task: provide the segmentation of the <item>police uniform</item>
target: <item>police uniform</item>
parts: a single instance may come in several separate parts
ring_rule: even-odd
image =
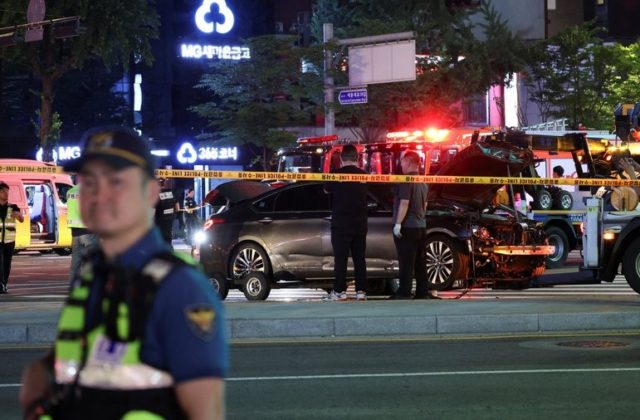
[[[15,249],[16,229],[16,220],[13,216],[13,211],[19,211],[19,207],[14,204],[8,203],[5,205],[0,205],[0,251],[1,267],[0,276],[0,293],[7,293],[7,283],[11,268],[12,258]]]
[[[78,269],[82,256],[97,244],[97,238],[87,230],[81,219],[79,207],[79,185],[75,185],[67,191],[66,197],[67,213],[67,226],[71,229],[72,241],[72,253],[70,271],[70,277],[72,280]]]
[[[159,228],[162,235],[166,242],[170,244],[172,243],[172,235],[173,223],[176,216],[175,209],[177,201],[174,196],[172,190],[164,187],[159,194],[159,200],[156,206],[155,215],[155,223]]]
[[[193,197],[185,196],[183,204],[184,212],[184,221],[186,233],[186,237],[185,241],[189,244],[191,244],[192,236],[197,228],[198,222],[198,216],[195,210],[193,210],[197,208],[197,204]],[[191,209],[191,212],[186,211]]]
[[[188,264],[180,262],[163,240],[158,230],[154,228],[109,265],[98,252],[87,256],[73,282],[69,298],[61,313],[55,347],[55,379],[60,403],[49,408],[54,417],[69,419],[82,418],[101,419],[124,418],[131,419],[184,418],[175,394],[175,384],[204,377],[225,377],[228,369],[228,359],[221,304],[203,274]]]

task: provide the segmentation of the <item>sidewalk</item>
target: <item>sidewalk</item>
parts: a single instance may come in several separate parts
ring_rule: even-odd
[[[530,300],[460,300],[414,301],[318,302],[276,303],[264,302],[226,303],[227,326],[230,338],[234,340],[313,338],[381,337],[398,337],[536,333],[552,333],[564,331],[594,332],[601,331],[627,331],[640,330],[640,299],[634,296],[624,297],[593,297],[580,298],[561,298]],[[59,303],[26,303],[5,301],[0,309],[0,343],[16,343],[31,344],[52,342],[55,337],[55,325],[60,307]]]

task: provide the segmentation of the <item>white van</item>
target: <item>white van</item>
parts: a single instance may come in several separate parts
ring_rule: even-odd
[[[71,245],[72,241],[70,229],[67,224],[66,192],[74,185],[71,178],[68,174],[56,173],[55,165],[32,160],[20,159],[0,159],[0,181],[5,182],[10,187],[9,194],[9,202],[18,205],[24,216],[24,222],[16,224],[16,251],[27,250],[54,251],[61,255],[67,255],[71,253]]]

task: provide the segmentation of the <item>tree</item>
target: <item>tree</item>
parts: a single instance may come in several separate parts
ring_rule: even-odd
[[[543,120],[554,118],[568,118],[569,126],[576,128],[581,124],[596,129],[612,129],[614,105],[623,102],[635,103],[638,99],[637,83],[640,78],[640,66],[637,61],[640,47],[637,43],[627,46],[616,44],[605,45],[597,35],[601,31],[591,25],[572,26],[547,41],[535,46],[531,49],[528,84],[532,99],[537,105]]]
[[[51,160],[51,132],[56,83],[70,71],[76,69],[82,69],[87,62],[97,60],[107,66],[122,66],[124,72],[132,58],[137,62],[152,63],[152,56],[149,41],[157,36],[159,20],[152,2],[145,0],[131,0],[124,2],[117,0],[48,0],[45,19],[50,20],[64,17],[79,16],[82,29],[77,36],[63,39],[56,38],[56,25],[45,25],[43,41],[24,43],[0,49],[0,58],[22,67],[40,82],[39,139],[44,151],[44,159]],[[22,0],[4,0],[0,13],[0,26],[20,25],[26,23],[26,2]]]
[[[356,37],[406,31],[416,32],[417,64],[417,81],[369,85],[369,102],[364,105],[338,107],[337,119],[339,123],[356,125],[359,136],[368,141],[375,140],[381,132],[393,127],[432,124],[444,127],[459,125],[463,117],[461,107],[464,101],[478,94],[484,94],[491,85],[503,83],[506,77],[524,67],[526,49],[520,40],[510,32],[498,13],[486,2],[479,9],[455,9],[448,7],[449,2],[442,0],[417,0],[409,2],[401,2],[385,0],[354,0],[347,3],[336,0],[318,0],[312,21],[315,38],[321,39],[321,22],[339,22],[343,27],[334,29],[337,38]],[[344,69],[349,60],[338,61],[335,71],[336,85],[344,85],[348,83]],[[471,20],[473,16],[480,17],[480,23],[475,27]],[[482,32],[482,36],[476,36],[476,32]]]
[[[209,127],[214,130],[203,137],[215,140],[222,140],[231,144],[245,144],[252,148],[259,148],[254,153],[266,170],[269,151],[290,143],[296,136],[284,129],[288,127],[307,123],[317,106],[316,99],[321,91],[321,77],[313,64],[320,61],[321,51],[293,47],[297,38],[290,36],[263,36],[246,40],[252,55],[250,60],[235,62],[221,60],[213,63],[208,73],[203,76],[197,87],[211,92],[213,100],[193,107],[192,110],[209,121]]]

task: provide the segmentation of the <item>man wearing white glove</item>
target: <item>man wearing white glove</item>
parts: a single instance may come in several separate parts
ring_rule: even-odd
[[[400,283],[398,291],[388,299],[411,299],[412,281],[415,273],[416,285],[415,299],[438,299],[429,293],[426,272],[425,242],[426,238],[426,223],[425,214],[427,206],[428,185],[419,183],[402,183],[397,185],[395,192],[393,214],[393,235],[398,257]],[[401,159],[402,173],[406,175],[418,175],[420,166],[420,155],[415,151],[410,150],[405,152]]]

